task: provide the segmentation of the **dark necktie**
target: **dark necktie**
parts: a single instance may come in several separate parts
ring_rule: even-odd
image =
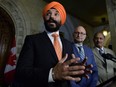
[[[103,58],[105,57],[101,54],[104,54],[103,48],[102,50],[100,47],[99,52],[101,56],[102,56],[104,61],[103,65],[107,71],[107,65],[106,58]]]
[[[84,59],[85,55],[84,56],[83,46],[79,46],[78,48],[79,50],[79,54],[81,59]]]
[[[104,53],[102,49],[100,47],[99,52],[102,57],[103,52]]]

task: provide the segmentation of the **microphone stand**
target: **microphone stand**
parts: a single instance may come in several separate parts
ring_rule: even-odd
[[[106,59],[111,60],[114,62],[116,62],[116,58],[111,55],[112,54],[106,53],[108,54],[102,54],[102,57]]]

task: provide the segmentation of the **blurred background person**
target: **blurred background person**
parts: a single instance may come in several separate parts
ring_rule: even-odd
[[[98,70],[98,76],[99,76],[98,80],[98,84],[100,84],[115,76],[116,74],[116,61],[115,63],[116,59],[115,60],[116,56],[115,54],[111,49],[104,47],[104,43],[105,37],[102,32],[98,32],[96,33],[95,34],[93,39],[94,43],[94,46],[93,51],[95,60],[97,64]]]

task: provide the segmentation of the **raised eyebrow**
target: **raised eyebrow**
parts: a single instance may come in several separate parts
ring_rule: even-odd
[[[81,32],[79,33],[85,34],[87,33]]]
[[[59,12],[57,10],[55,14],[59,14]]]
[[[57,10],[55,11],[58,13],[59,13]]]
[[[76,33],[81,33],[85,34],[87,33],[81,32],[73,32]]]
[[[50,9],[49,11],[48,9],[47,13],[51,13]],[[56,9],[56,13],[58,13],[59,15],[59,13]]]
[[[50,13],[52,11],[48,10],[47,13]]]

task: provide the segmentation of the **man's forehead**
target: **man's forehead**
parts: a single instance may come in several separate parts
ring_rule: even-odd
[[[74,31],[86,32],[86,31],[83,27],[79,27]]]
[[[97,37],[103,37],[105,36],[101,33],[99,33],[98,32]]]
[[[94,38],[99,39],[105,39],[103,35],[99,35],[98,37],[98,35]]]
[[[53,11],[58,12],[59,13],[57,9],[53,8],[51,8],[46,12]]]

